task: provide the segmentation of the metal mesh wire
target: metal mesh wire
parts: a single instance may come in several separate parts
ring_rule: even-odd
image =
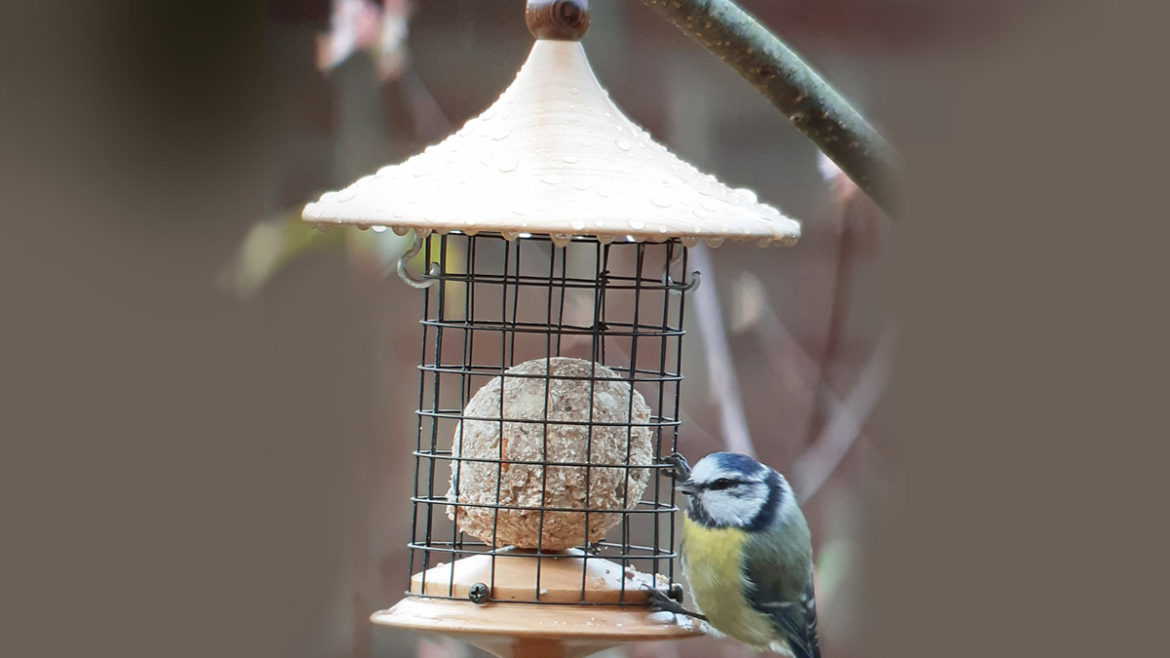
[[[663,457],[676,449],[685,289],[689,286],[686,249],[676,239],[660,243],[609,243],[581,237],[561,247],[545,237],[523,237],[509,241],[496,234],[429,236],[425,241],[426,263],[438,263],[425,277],[438,282],[425,290],[413,504],[413,532],[410,547],[410,574],[473,555],[490,555],[492,582],[487,584],[494,591],[498,544],[466,535],[446,513],[448,506],[493,509],[498,524],[500,509],[524,510],[539,515],[542,530],[546,512],[564,511],[583,512],[588,526],[590,515],[615,510],[590,507],[588,474],[594,463],[548,461],[548,400],[542,419],[504,417],[503,394],[498,417],[465,417],[464,408],[479,388],[495,377],[542,377],[548,392],[548,369],[541,375],[504,375],[507,369],[526,360],[560,357],[580,358],[606,366],[642,395],[650,410],[649,423],[632,423],[633,394],[625,423],[594,421],[592,407],[584,424],[588,444],[598,426],[625,428],[629,442],[636,427],[649,427],[654,460],[648,465],[629,464],[630,444],[626,445],[626,483],[634,469],[651,469],[648,485],[639,502],[620,513],[620,522],[599,541],[582,545],[581,604],[586,604],[586,573],[590,559],[604,558],[644,573],[661,574],[673,585],[676,499],[670,479],[658,477]],[[536,464],[547,482],[549,465],[585,468],[584,508],[502,505],[498,503],[502,469],[513,464]],[[465,457],[454,449],[467,420],[483,420],[502,423],[543,423],[545,443],[542,460],[515,461],[501,454],[497,458]],[[458,502],[448,499],[448,487],[459,488],[449,474],[462,463],[496,464],[496,504]],[[507,552],[536,560],[536,579],[530,602],[541,603],[540,560],[566,554],[541,548]],[[429,597],[437,590],[453,598],[454,570],[446,570],[439,588],[423,583]],[[599,374],[592,377],[559,377],[589,381],[591,396]],[[624,577],[620,601],[626,604]]]

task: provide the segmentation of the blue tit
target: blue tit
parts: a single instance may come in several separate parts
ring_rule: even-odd
[[[796,658],[819,658],[810,533],[786,478],[771,468],[741,454],[721,452],[707,455],[691,469],[680,455],[670,456],[679,491],[689,498],[685,511],[681,563],[695,603],[714,630],[762,650],[791,654]],[[680,606],[662,596],[653,597],[658,608],[686,613]]]

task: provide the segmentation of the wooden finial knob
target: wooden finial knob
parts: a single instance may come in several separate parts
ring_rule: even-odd
[[[526,19],[530,32],[538,39],[569,41],[579,41],[589,27],[588,0],[527,0]]]

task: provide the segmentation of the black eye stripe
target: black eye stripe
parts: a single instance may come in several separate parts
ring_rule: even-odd
[[[742,480],[727,478],[720,478],[708,484],[704,488],[711,490],[723,490],[739,484],[742,484],[746,483]]]

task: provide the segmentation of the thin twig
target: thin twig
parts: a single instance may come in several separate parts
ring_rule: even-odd
[[[696,315],[699,326],[709,378],[709,387],[718,402],[721,428],[727,450],[755,457],[756,453],[748,430],[735,370],[723,323],[723,315],[716,286],[715,275],[708,250],[705,245],[699,245],[690,251],[693,263],[703,276],[702,284],[693,293]]]
[[[899,156],[879,133],[828,83],[782,41],[731,0],[642,0],[643,4],[657,10],[682,31],[729,65],[781,111],[887,213],[893,214]]]
[[[755,336],[757,348],[767,359],[777,377],[783,378],[786,372],[798,372],[800,389],[818,391],[823,396],[821,400],[829,410],[827,416],[843,406],[843,401],[836,395],[819,363],[800,343],[783,323],[770,303],[759,279],[749,272],[743,272],[737,282],[737,289],[740,295],[739,304],[745,308],[738,312],[752,315],[748,319],[738,318],[744,325],[743,331],[749,331]],[[809,444],[817,437],[811,436]],[[814,397],[813,404],[818,403]]]
[[[878,401],[888,379],[896,340],[896,331],[888,326],[883,333],[869,360],[861,372],[852,391],[838,407],[832,410],[831,418],[821,434],[793,464],[792,469],[794,486],[803,501],[813,497],[834,472],[863,431],[864,423]]]
[[[846,204],[841,205],[841,229],[838,235],[832,279],[829,314],[820,363],[821,384],[814,389],[805,445],[811,445],[824,430],[829,418],[827,397],[833,394],[830,382],[842,344],[849,318],[855,256],[854,237],[855,232]]]
[[[854,400],[841,400],[833,390],[816,360],[805,350],[780,320],[775,311],[765,298],[758,281],[754,276],[745,273],[738,282],[743,294],[751,297],[742,303],[757,306],[750,311],[759,315],[751,320],[751,331],[756,335],[758,349],[767,356],[775,372],[782,373],[787,369],[794,368],[808,375],[813,381],[803,383],[820,391],[819,402],[824,405],[826,415],[830,420],[842,414],[853,418],[850,427],[861,427],[871,408],[859,404]],[[855,432],[837,459],[815,463],[809,453],[814,449],[823,453],[821,441],[830,431],[836,433],[845,430],[831,426],[814,437],[808,448],[791,468],[799,499],[802,503],[814,495],[837,467],[852,445],[865,436],[864,432]],[[876,359],[887,359],[890,355],[876,350],[863,370],[878,366]],[[794,348],[780,353],[780,347],[790,345]],[[805,490],[805,481],[812,489]],[[874,455],[873,459],[879,459],[880,455]],[[815,467],[815,474],[809,471]]]

